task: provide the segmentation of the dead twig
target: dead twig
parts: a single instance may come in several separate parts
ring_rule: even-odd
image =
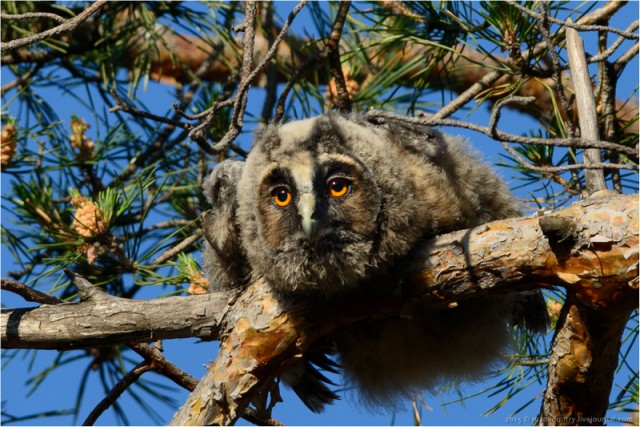
[[[42,66],[42,64],[36,64],[25,73],[21,75],[16,79],[5,85],[0,88],[0,96],[4,96],[6,92],[16,87],[24,86],[26,82],[30,80],[33,76]]]
[[[102,414],[113,405],[118,398],[134,383],[146,372],[153,370],[153,366],[146,361],[143,361],[130,371],[121,379],[114,386],[109,392],[93,409],[82,424],[84,426],[92,426]]]
[[[599,140],[598,120],[590,75],[587,66],[583,42],[576,29],[568,27],[566,31],[567,41],[567,49],[576,98],[581,135],[585,140]],[[603,171],[586,167],[585,171],[586,189],[589,194],[606,188]],[[601,154],[599,149],[590,148],[583,152],[585,166],[601,163]]]
[[[211,154],[217,154],[226,151],[229,147],[234,139],[238,136],[242,128],[242,119],[249,89],[254,79],[267,65],[276,55],[278,47],[284,38],[292,22],[302,8],[307,2],[307,0],[303,0],[295,7],[289,15],[276,39],[260,63],[249,73],[252,63],[253,46],[253,41],[248,46],[245,42],[245,54],[241,71],[241,80],[235,98],[233,99],[234,111],[232,118],[232,124],[227,132],[218,143],[204,150]],[[214,105],[200,115],[206,113],[207,119],[191,130],[189,136],[203,148],[203,144],[207,144],[207,139],[212,139],[206,130],[210,125],[214,118],[220,106],[214,103]],[[255,34],[255,14],[249,23],[243,26],[244,29],[251,28],[249,34],[245,33],[245,41],[249,37],[252,41]],[[246,51],[251,50],[251,55]]]
[[[202,237],[202,230],[199,229],[194,232],[194,234],[186,238],[181,242],[157,257],[150,265],[160,265],[176,256],[185,249],[196,242],[196,241]]]
[[[496,71],[491,71],[486,74],[480,79],[463,92],[432,116],[432,120],[439,120],[447,118],[457,111],[470,101],[487,89],[491,87],[495,82],[503,76],[503,73]],[[579,25],[589,25],[611,16],[623,6],[624,2],[609,2],[602,7],[583,17],[575,24]],[[527,61],[530,57],[538,55],[550,47],[549,42],[545,40],[537,44],[532,48],[522,52],[522,60]],[[563,25],[555,34],[555,40],[564,37],[565,28]],[[510,1],[509,4],[515,5],[515,2]]]
[[[16,20],[39,19],[49,19],[54,20],[62,24],[66,23],[68,19],[54,13],[40,12],[32,12],[34,13],[14,14],[15,15],[10,14],[0,13],[0,19],[9,21],[10,20]]]
[[[62,303],[64,301],[54,296],[41,292],[12,279],[2,278],[1,281],[1,289],[17,294],[27,301],[42,304],[46,304],[50,305]]]
[[[277,99],[277,92],[278,80],[276,64],[270,62],[265,69],[266,84],[265,87],[266,95],[261,114],[261,119],[263,124],[268,123],[271,119]],[[275,41],[274,36],[270,29],[274,27],[274,18],[275,8],[272,2],[262,4],[265,9],[264,18],[262,25],[263,32],[266,37],[268,45],[273,45],[274,41]]]
[[[638,55],[640,43],[635,43],[629,50],[622,55],[619,59],[615,61],[614,66],[616,71],[618,72],[629,62]]]
[[[562,77],[562,67],[560,61],[559,55],[551,41],[551,37],[549,21],[549,4],[545,3],[540,6],[542,11],[542,19],[539,26],[541,33],[549,46],[549,51],[551,55],[552,73],[553,79],[555,83],[555,91],[560,101],[565,114],[564,127],[565,131],[570,138],[575,138],[575,124],[573,120],[573,105],[567,98]],[[578,192],[582,191],[582,184],[577,169],[571,170],[572,181],[577,189]],[[576,164],[572,160],[575,156],[575,149],[569,148],[572,154],[569,158],[572,164]],[[520,156],[514,156],[521,165]],[[564,116],[560,115],[558,122]],[[573,186],[571,190],[576,190]],[[558,182],[557,178],[555,181]]]
[[[342,111],[351,111],[351,100],[346,85],[344,74],[342,68],[339,49],[341,36],[344,29],[344,24],[352,1],[342,1],[339,6],[331,33],[327,42],[327,56],[329,60],[330,70],[336,85],[336,95],[335,108]]]
[[[595,148],[610,149],[636,157],[638,156],[638,149],[611,142],[598,140],[588,140],[580,138],[542,138],[526,137],[512,134],[498,130],[493,131],[488,127],[478,125],[467,122],[449,119],[435,119],[434,116],[414,117],[408,117],[378,110],[372,110],[367,113],[368,118],[387,118],[404,121],[418,125],[431,126],[445,126],[465,128],[471,130],[484,134],[490,137],[496,136],[500,140],[511,142],[533,145],[541,145],[584,148]],[[635,169],[638,167],[624,167],[624,169]]]
[[[245,33],[243,47],[243,58],[240,70],[240,82],[237,93],[233,102],[233,112],[228,130],[221,140],[211,147],[210,154],[215,154],[226,151],[229,145],[241,132],[243,125],[244,111],[245,111],[249,88],[253,79],[250,78],[253,65],[254,45],[256,30],[256,24],[257,6],[255,1],[247,1],[245,5],[245,21],[235,28],[238,32],[241,28]],[[207,143],[207,139],[212,139],[208,134],[207,129],[211,124],[215,118],[217,110],[212,108],[207,115],[207,118],[199,125],[194,127],[189,133],[190,138],[195,141],[201,146]]]
[[[9,42],[0,42],[0,51],[6,52],[14,50],[51,37],[67,31],[72,31],[107,2],[107,0],[97,0],[85,8],[81,13],[74,17],[67,20],[63,23],[51,29],[23,38],[13,40]]]
[[[333,25],[329,40],[322,51],[308,59],[299,67],[293,73],[282,92],[276,106],[276,113],[271,123],[277,123],[282,120],[285,110],[284,105],[289,94],[295,85],[308,69],[316,65],[324,63],[334,51],[337,51],[343,28],[350,2],[341,2],[340,8]],[[344,80],[341,68],[339,73],[342,77],[342,81],[344,85],[344,95],[348,97]]]
[[[602,52],[587,59],[587,63],[591,63],[604,61],[610,57],[625,40],[621,35],[610,47],[605,50],[600,51]],[[640,21],[634,21],[625,31],[632,31],[637,30],[640,24]],[[604,30],[602,33],[607,34]]]
[[[188,124],[151,113],[140,110],[127,104],[118,94],[116,90],[113,87],[109,92],[116,101],[117,105],[109,109],[109,112],[123,111],[129,114],[141,117],[170,125],[179,128],[188,129],[192,126]]]
[[[600,25],[586,24],[581,24],[580,21],[574,23],[571,21],[566,21],[548,16],[548,20],[553,23],[560,25],[564,27],[573,29],[577,31],[605,31],[617,34],[627,39],[640,39],[640,35],[625,30],[621,30],[617,28]],[[507,3],[513,7],[538,20],[542,20],[543,16],[540,14],[519,4],[512,0],[508,0]]]
[[[155,371],[165,376],[181,387],[191,391],[197,386],[198,380],[169,361],[163,354],[162,349],[157,343],[152,346],[144,343],[130,344],[130,348],[146,360],[145,361],[151,365]]]

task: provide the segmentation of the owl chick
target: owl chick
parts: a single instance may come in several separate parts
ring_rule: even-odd
[[[390,119],[367,119],[367,115],[331,113],[279,126],[270,126],[256,132],[254,144],[245,162],[227,160],[219,164],[204,184],[204,192],[213,208],[205,220],[204,268],[214,291],[246,286],[251,281],[262,277],[285,298],[357,298],[358,293],[390,292],[402,282],[402,263],[419,243],[445,232],[474,227],[490,221],[520,215],[513,196],[497,176],[471,152],[465,141],[436,132],[432,128]],[[338,397],[316,367],[336,372],[337,365],[324,354],[334,352],[347,380],[373,406],[393,407],[403,399],[433,389],[444,382],[477,379],[501,359],[510,339],[509,326],[520,322],[540,331],[545,328],[545,308],[540,292],[491,296],[461,302],[457,308],[437,310],[419,305],[397,317],[374,320],[350,327],[308,353],[282,377],[315,413]]]

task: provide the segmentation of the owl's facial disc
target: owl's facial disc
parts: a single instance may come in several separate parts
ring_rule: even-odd
[[[243,238],[249,240],[250,247],[256,250],[248,254],[256,267],[256,273],[266,277],[280,289],[293,290],[299,288],[324,290],[354,284],[364,276],[371,261],[370,255],[378,234],[378,219],[381,203],[381,195],[372,172],[357,157],[333,152],[302,151],[272,154],[255,183],[255,194],[259,199],[260,203],[247,205],[251,213],[255,212],[255,228],[248,229]]]

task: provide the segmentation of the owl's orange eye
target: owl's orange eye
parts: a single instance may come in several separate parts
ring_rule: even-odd
[[[345,178],[332,178],[328,183],[328,191],[330,196],[335,198],[339,198],[345,196],[349,192],[351,184],[349,180]]]
[[[290,191],[285,187],[276,187],[271,193],[274,203],[279,207],[286,207],[291,202],[292,198]]]

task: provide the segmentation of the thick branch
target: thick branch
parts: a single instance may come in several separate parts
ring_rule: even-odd
[[[608,402],[614,375],[617,365],[622,336],[629,317],[630,309],[596,310],[584,305],[573,293],[569,293],[558,322],[549,363],[549,377],[537,425],[573,426],[586,425],[604,425]]]
[[[624,195],[578,203],[550,215],[577,219],[577,230],[587,236],[583,246],[566,258],[559,259],[547,244],[538,224],[540,217],[501,220],[472,230],[465,230],[441,236],[427,243],[415,260],[410,279],[420,296],[437,305],[448,304],[444,299],[467,298],[478,292],[507,289],[514,286],[529,287],[535,282],[547,287],[559,282],[582,293],[594,307],[611,304],[615,295],[635,292],[636,283],[630,287],[626,284],[637,277],[637,271],[630,268],[637,264],[638,214],[637,195]],[[110,296],[78,302],[24,309],[3,309],[0,324],[3,348],[72,349],[129,342],[188,337],[217,338],[224,318],[237,314],[237,309],[228,307],[228,298],[220,293],[184,297],[172,297],[154,300],[130,300]],[[590,270],[584,266],[592,264],[598,266]]]
[[[66,303],[55,305],[43,305],[37,308],[17,309],[2,309],[0,325],[1,329],[1,343],[4,348],[34,348],[63,350],[135,342],[147,342],[159,339],[194,337],[206,339],[218,336],[223,314],[227,304],[227,297],[219,293],[186,297],[172,297],[154,300],[130,300],[106,295],[102,298],[88,300],[76,303]]]
[[[258,392],[316,341],[346,325],[368,318],[389,316],[400,312],[405,304],[411,304],[417,298],[431,302],[434,306],[453,307],[456,302],[479,293],[503,291],[509,289],[530,287],[533,282],[545,287],[558,283],[572,290],[585,305],[601,312],[629,313],[637,303],[638,227],[638,210],[636,196],[615,196],[577,204],[552,214],[573,223],[571,238],[559,245],[555,238],[548,240],[539,225],[540,217],[499,221],[473,229],[449,234],[430,241],[416,257],[416,262],[406,284],[405,294],[364,301],[361,294],[356,302],[343,299],[322,304],[316,300],[306,306],[300,300],[290,306],[260,281],[251,286],[237,301],[229,322],[231,334],[222,341],[218,359],[171,421],[172,425],[232,424]],[[333,313],[328,322],[327,312]]]
[[[454,307],[458,301],[486,293],[563,285],[582,307],[598,314],[600,320],[625,318],[638,304],[638,214],[637,195],[611,195],[606,191],[604,197],[578,202],[570,207],[547,215],[503,220],[441,236],[428,242],[416,254],[401,293],[383,298],[373,296],[367,301],[344,298],[334,301],[305,303],[299,297],[291,303],[273,294],[267,285],[259,280],[243,292],[232,304],[221,294],[166,298],[158,300],[132,301],[103,295],[80,302],[26,309],[3,310],[0,326],[3,348],[34,348],[69,349],[128,342],[193,336],[207,338],[224,337],[218,359],[171,422],[184,425],[219,423],[233,423],[259,391],[263,391],[278,374],[316,342],[345,326],[365,319],[385,317],[400,313],[406,304],[414,304],[417,299],[438,307]],[[610,340],[611,335],[591,333],[594,348],[598,348],[600,338]],[[595,367],[600,362],[598,353],[592,352]],[[585,384],[590,384],[590,371],[585,373]],[[603,381],[595,382],[601,388]]]

